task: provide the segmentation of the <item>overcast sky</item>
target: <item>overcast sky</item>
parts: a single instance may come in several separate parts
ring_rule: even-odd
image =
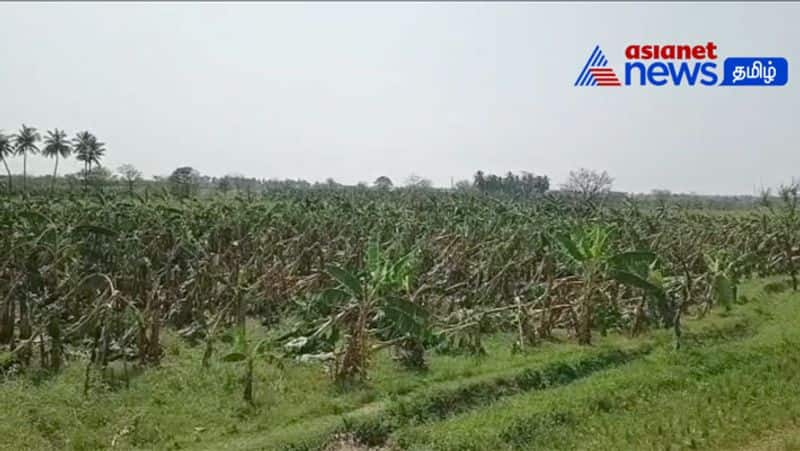
[[[584,167],[609,171],[618,190],[644,192],[656,188],[703,193],[753,193],[756,186],[773,186],[800,175],[797,116],[800,98],[795,67],[800,46],[800,4],[631,4],[333,3],[1,4],[0,12],[0,128],[10,132],[23,123],[43,129],[90,130],[108,145],[106,167],[130,162],[149,176],[170,173],[176,166],[189,165],[210,176],[237,173],[260,178],[333,179],[350,184],[386,175],[401,183],[412,171],[444,187],[481,169],[486,172],[529,171],[550,176],[554,186],[563,181],[570,170]],[[702,43],[715,41],[720,56],[785,56],[789,62],[789,85],[769,88],[669,87],[576,88],[572,85],[595,44],[599,44],[620,76],[624,65],[624,47],[634,43]],[[29,162],[31,173],[48,173],[53,163],[37,156]],[[61,166],[67,172],[79,169],[74,161]],[[21,172],[21,158],[11,162]]]

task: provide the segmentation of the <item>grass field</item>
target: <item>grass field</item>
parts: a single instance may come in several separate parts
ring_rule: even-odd
[[[348,449],[344,437],[360,444],[357,450],[369,447],[416,450],[632,449],[800,449],[800,353],[800,296],[787,292],[767,295],[758,280],[742,286],[745,302],[727,313],[718,309],[701,319],[688,319],[681,350],[675,351],[668,331],[652,330],[634,340],[611,334],[589,348],[563,342],[545,343],[524,353],[512,353],[510,336],[496,335],[487,345],[491,358],[431,355],[429,371],[415,374],[401,369],[386,355],[379,355],[372,377],[365,386],[345,391],[337,389],[319,365],[288,363],[280,370],[273,364],[258,362],[255,369],[255,407],[247,406],[240,398],[242,365],[214,361],[206,371],[200,365],[202,350],[170,336],[161,366],[133,376],[127,386],[120,378],[92,379],[92,389],[84,396],[84,362],[74,355],[66,370],[56,376],[30,374],[7,377],[0,387],[5,419],[0,424],[0,449],[277,449]],[[250,324],[253,333],[265,334],[257,324]]]

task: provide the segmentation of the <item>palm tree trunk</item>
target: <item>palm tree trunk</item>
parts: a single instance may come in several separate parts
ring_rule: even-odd
[[[53,177],[51,185],[51,191],[53,191],[55,186],[57,174],[59,159],[59,155],[57,152],[55,158],[55,163],[54,168]]]
[[[23,153],[23,193],[26,193],[26,186],[27,166],[27,153],[25,150]]]
[[[5,158],[2,158],[3,163],[5,167],[6,171],[8,175],[8,181],[7,186],[9,194],[12,190],[12,175],[9,167]]]

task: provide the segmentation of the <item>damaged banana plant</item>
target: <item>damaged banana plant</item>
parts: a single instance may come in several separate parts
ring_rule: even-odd
[[[327,290],[317,299],[326,305],[331,314],[307,339],[313,341],[322,336],[338,341],[335,353],[332,373],[335,381],[345,384],[365,380],[373,354],[382,348],[393,347],[398,359],[409,368],[423,369],[425,365],[425,341],[431,338],[429,314],[418,302],[419,289],[415,289],[415,251],[394,257],[392,250],[382,248],[378,241],[372,241],[368,246],[362,271],[352,271],[331,264],[327,269],[327,274],[337,283],[336,287]]]

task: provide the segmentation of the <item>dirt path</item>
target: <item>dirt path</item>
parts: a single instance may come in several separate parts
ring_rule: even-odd
[[[387,451],[390,449],[381,447],[377,448],[373,448],[358,444],[355,440],[347,437],[343,437],[327,446],[323,451]]]
[[[739,451],[800,451],[800,425],[789,425],[783,428],[762,433],[762,438],[739,448]]]

